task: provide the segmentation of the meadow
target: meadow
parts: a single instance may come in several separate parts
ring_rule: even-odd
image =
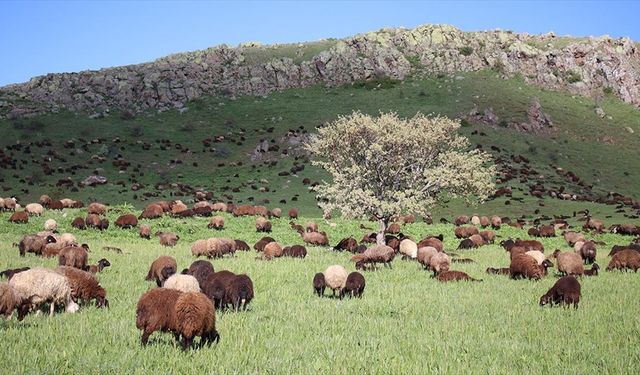
[[[438,283],[415,262],[395,258],[392,267],[364,273],[367,286],[362,299],[315,297],[311,284],[312,276],[333,264],[344,265],[349,272],[355,269],[348,253],[333,252],[330,248],[309,247],[306,259],[279,258],[272,261],[258,261],[254,250],[211,261],[216,269],[248,274],[252,278],[256,295],[247,312],[217,312],[217,325],[221,342],[209,348],[183,352],[170,334],[153,333],[149,347],[140,346],[140,333],[135,326],[135,311],[138,298],[156,283],[143,281],[151,262],[161,254],[175,257],[181,270],[195,260],[189,249],[194,240],[214,236],[239,238],[252,245],[263,236],[254,230],[254,218],[225,215],[226,227],[222,232],[206,229],[208,218],[141,220],[155,230],[174,231],[182,237],[175,248],[162,248],[155,236],[150,240],[139,239],[137,230],[122,230],[111,226],[106,232],[74,230],[70,225],[72,218],[86,215],[86,210],[66,209],[62,211],[49,211],[25,225],[8,224],[8,213],[0,213],[0,268],[55,266],[58,261],[29,255],[22,259],[13,244],[25,234],[39,231],[47,217],[57,220],[61,233],[66,230],[91,247],[90,264],[105,256],[112,264],[98,275],[101,285],[106,289],[111,308],[102,310],[88,305],[75,314],[57,314],[53,317],[29,315],[24,321],[1,321],[0,360],[3,373],[184,373],[188,372],[223,373],[546,373],[640,373],[640,320],[637,313],[640,302],[640,276],[632,272],[605,272],[610,246],[629,243],[630,238],[606,233],[593,237],[607,245],[598,247],[597,263],[603,267],[599,276],[581,278],[582,298],[578,309],[539,307],[538,300],[557,279],[554,268],[542,281],[511,280],[504,276],[484,274],[487,267],[508,267],[510,257],[497,243],[474,250],[458,251],[452,225],[415,223],[403,226],[403,233],[417,239],[432,234],[445,234],[445,250],[476,261],[472,264],[452,263],[452,267],[484,282]],[[302,217],[298,222],[316,221],[334,246],[341,238],[352,235],[359,240],[366,231],[359,224],[374,227],[374,223],[333,219],[334,227],[318,218]],[[284,219],[273,219],[274,230],[271,236],[284,245],[302,244],[302,240]],[[555,249],[571,251],[561,237],[542,239],[547,256]],[[499,240],[511,237],[528,238],[526,231],[504,226],[498,232]],[[112,223],[119,214],[133,211],[129,206],[112,206],[108,215]],[[104,245],[122,248],[123,254],[103,250]]]

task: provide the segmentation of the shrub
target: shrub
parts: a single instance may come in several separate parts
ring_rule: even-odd
[[[473,48],[468,46],[465,46],[459,49],[459,53],[464,56],[470,56],[473,52]]]
[[[571,71],[568,75],[566,79],[568,83],[576,83],[581,81],[582,79],[579,73],[575,72],[576,71]]]

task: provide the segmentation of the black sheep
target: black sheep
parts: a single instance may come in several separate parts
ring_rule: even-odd
[[[204,282],[209,275],[215,273],[214,268],[210,261],[202,260],[197,260],[192,263],[188,269],[183,270],[183,274],[191,275],[195,277],[199,284],[202,290]]]
[[[547,304],[563,304],[567,305],[573,304],[577,310],[581,294],[581,286],[577,279],[573,276],[564,276],[557,281],[547,293],[541,296],[539,304],[543,306]]]
[[[316,273],[313,279],[313,287],[315,291],[315,292],[318,296],[322,296],[324,295],[325,285],[325,278],[323,273]]]
[[[254,297],[253,285],[251,279],[245,274],[235,276],[228,284],[225,289],[224,302],[225,305],[232,305],[235,311],[237,311],[241,309],[246,310],[248,305]]]
[[[477,247],[475,243],[471,240],[469,239],[465,239],[461,241],[457,249],[470,249],[475,248]]]
[[[340,295],[341,300],[346,293],[352,297],[356,297],[361,298],[364,291],[366,285],[364,276],[360,272],[354,271],[349,274],[346,280],[345,287],[341,290]]]
[[[307,254],[307,251],[305,247],[301,245],[294,245],[292,246],[288,246],[283,249],[283,256],[296,257],[301,258],[305,258]]]

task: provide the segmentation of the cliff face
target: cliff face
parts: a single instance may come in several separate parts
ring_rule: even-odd
[[[201,51],[172,55],[149,63],[76,73],[50,74],[32,79],[27,83],[8,86],[0,89],[0,115],[7,117],[26,117],[64,108],[73,111],[101,112],[110,109],[142,110],[151,108],[161,110],[183,107],[187,101],[206,95],[264,95],[272,91],[318,84],[335,86],[382,76],[401,79],[411,74],[431,74],[473,71],[490,68],[506,76],[521,74],[528,82],[553,89],[564,89],[576,94],[590,96],[604,90],[635,106],[640,108],[640,54],[636,45],[629,38],[560,38],[551,34],[541,35],[515,34],[503,31],[463,32],[448,25],[426,25],[410,29],[385,29],[339,40],[322,42],[319,50],[315,43],[280,46],[245,45],[235,48],[220,46]]]

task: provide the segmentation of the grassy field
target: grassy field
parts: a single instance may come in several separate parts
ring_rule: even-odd
[[[58,314],[52,318],[30,315],[23,321],[0,322],[2,373],[160,373],[177,372],[258,373],[538,373],[590,373],[640,373],[640,321],[636,315],[640,293],[640,278],[635,273],[603,272],[598,277],[582,277],[582,299],[578,310],[538,307],[538,300],[556,280],[555,271],[541,281],[512,280],[483,273],[488,266],[508,267],[508,255],[497,244],[459,253],[475,260],[476,264],[454,264],[452,268],[463,271],[485,282],[440,284],[414,262],[394,259],[393,268],[365,273],[367,284],[363,299],[317,298],[310,287],[313,275],[336,263],[354,271],[349,253],[335,253],[326,248],[310,247],[307,259],[281,258],[270,262],[256,260],[256,252],[239,252],[237,256],[212,261],[216,269],[248,274],[253,279],[256,295],[249,312],[216,314],[221,341],[213,347],[183,353],[169,334],[153,333],[149,347],[140,347],[140,333],[135,326],[135,307],[139,297],[155,284],[143,280],[150,264],[159,254],[175,256],[179,270],[193,262],[189,245],[197,239],[218,236],[239,238],[252,244],[262,236],[254,232],[253,218],[226,217],[227,229],[217,233],[206,229],[207,218],[182,220],[166,218],[148,222],[154,230],[175,231],[182,237],[175,248],[161,248],[156,237],[149,241],[140,239],[135,230],[75,231],[69,225],[73,218],[87,214],[76,210],[46,212],[43,218],[32,218],[27,226],[7,224],[8,213],[0,214],[0,269],[24,266],[54,266],[57,261],[29,255],[21,259],[12,244],[24,234],[40,230],[46,217],[58,220],[61,231],[69,231],[91,246],[90,263],[105,256],[113,265],[98,276],[110,302],[108,311],[85,306],[76,314]],[[458,241],[453,237],[453,226],[417,223],[405,226],[402,232],[415,238],[444,233],[446,251],[455,251]],[[335,227],[315,218],[333,244],[349,234],[359,239],[364,233],[358,221],[333,220]],[[300,236],[290,229],[286,219],[274,220],[273,237],[284,245],[302,244]],[[629,242],[629,238],[604,233],[595,238],[608,244],[598,248],[597,263],[606,268],[610,246]],[[543,239],[547,254],[558,248],[569,251],[562,238]],[[498,231],[499,239],[527,236],[525,231],[506,227]],[[114,207],[108,216],[112,220],[128,208]],[[102,250],[104,245],[122,248],[123,255]]]

